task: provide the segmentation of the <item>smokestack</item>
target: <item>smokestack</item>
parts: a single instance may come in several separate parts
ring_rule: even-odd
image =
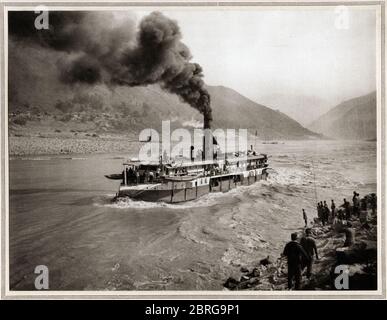
[[[203,143],[203,160],[213,160],[214,153],[214,149],[213,145],[214,139],[212,132],[210,129],[206,128],[205,130],[204,128]]]
[[[209,129],[211,128],[212,114],[210,107],[209,106],[209,111],[208,109],[206,113],[204,113],[204,129]]]
[[[210,129],[211,127],[211,121],[205,118],[204,119],[204,129]]]

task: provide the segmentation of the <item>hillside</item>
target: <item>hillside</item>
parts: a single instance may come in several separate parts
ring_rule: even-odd
[[[103,85],[66,85],[61,82],[55,65],[62,62],[57,52],[31,47],[25,47],[21,44],[10,42],[10,49],[13,53],[9,58],[9,129],[11,137],[24,139],[20,151],[28,144],[27,137],[88,139],[106,136],[124,136],[136,139],[142,129],[151,127],[160,130],[161,120],[170,120],[172,128],[183,127],[201,127],[203,119],[199,112],[179,100],[177,96],[164,91],[157,85],[133,87],[122,86],[110,87]],[[266,140],[281,139],[305,139],[318,136],[284,114],[253,102],[231,89],[220,86],[209,86],[213,111],[213,128],[248,128],[253,135],[256,131],[259,138]]]
[[[344,102],[335,107],[308,126],[312,130],[332,138],[341,139],[367,140],[376,139],[376,92],[369,93],[370,94],[352,99]]]
[[[276,111],[252,101],[233,90],[222,86],[207,87],[212,97],[212,107],[214,111],[214,127],[231,128],[247,128],[253,133],[257,132],[259,137],[264,140],[279,139],[301,139],[318,136],[316,134],[303,127],[297,122],[283,113]]]
[[[68,129],[80,130],[84,129],[93,130],[97,132],[133,133],[145,128],[151,127],[159,129],[162,120],[171,120],[173,127],[198,127],[202,121],[202,117],[197,111],[182,103],[174,96],[163,91],[157,86],[127,88],[121,87],[110,91],[105,87],[100,86],[91,89],[77,88],[67,98],[64,92],[58,92],[54,93],[59,99],[52,98],[51,104],[45,95],[40,103],[36,95],[27,88],[19,95],[20,102],[10,104],[10,129],[15,130],[20,129],[20,118],[25,120],[30,126],[52,128],[63,130]],[[213,117],[213,128],[246,128],[253,134],[257,132],[259,138],[266,140],[279,139],[301,139],[318,136],[286,115],[256,103],[248,99],[231,89],[223,87],[208,87],[212,99]],[[28,102],[35,101],[34,105]],[[29,98],[30,94],[34,98]]]
[[[281,111],[289,116],[293,119],[300,123],[301,125],[306,126],[319,117],[324,114],[329,110],[331,106],[328,101],[316,96],[308,95],[301,95],[293,93],[275,93],[277,94],[264,95],[259,97],[259,101],[272,109]]]

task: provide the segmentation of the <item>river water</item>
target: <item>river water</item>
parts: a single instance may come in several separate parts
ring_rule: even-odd
[[[316,200],[334,200],[339,206],[345,197],[349,200],[356,189],[361,195],[376,191],[376,142],[304,141],[287,141],[279,144],[256,144],[256,151],[268,154],[271,174],[268,180],[233,190],[227,193],[211,194],[194,201],[175,205],[126,200],[115,203],[111,202],[120,182],[106,179],[103,174],[120,173],[123,159],[135,155],[102,155],[62,157],[36,157],[9,160],[9,226],[10,290],[34,290],[34,266],[45,265],[49,268],[49,287],[53,290],[222,290],[222,284],[228,277],[239,273],[240,266],[252,264],[269,255],[275,259],[279,255],[291,232],[300,230],[303,225],[301,208],[305,208],[310,220],[316,215],[315,206]]]

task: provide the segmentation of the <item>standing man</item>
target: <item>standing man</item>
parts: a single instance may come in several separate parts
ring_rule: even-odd
[[[344,207],[345,213],[345,218],[347,221],[350,220],[351,214],[350,209],[350,205],[348,201],[344,198],[344,204],[342,206]]]
[[[358,217],[359,213],[359,194],[355,191],[352,193],[354,194],[352,199],[353,201],[353,212],[354,216]]]
[[[325,200],[324,202],[324,210],[323,208],[324,216],[325,224],[328,224],[329,221],[330,211],[326,202]]]
[[[319,220],[323,223],[323,215],[322,204],[320,201],[317,206],[317,211]]]
[[[305,229],[308,225],[308,220],[307,215],[304,209],[302,209],[303,215],[303,219],[305,223]]]
[[[331,209],[332,221],[335,221],[336,215],[336,206],[333,199],[331,201]]]
[[[311,236],[311,229],[309,228],[305,230],[305,236],[301,239],[301,243],[300,243],[302,247],[307,254],[309,258],[306,262],[307,271],[306,275],[309,280],[312,274],[313,258],[315,254],[317,260],[319,260],[317,249],[317,247],[315,241]]]
[[[298,236],[297,233],[291,233],[291,241],[287,243],[285,247],[282,255],[287,257],[288,265],[288,288],[292,290],[293,284],[293,278],[295,281],[295,291],[300,289],[301,280],[302,262],[310,260],[309,259],[308,255],[297,241]]]

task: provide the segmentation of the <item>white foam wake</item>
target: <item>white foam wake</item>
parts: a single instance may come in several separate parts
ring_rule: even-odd
[[[218,201],[227,195],[224,193],[211,193],[201,197],[198,199],[189,201],[182,203],[174,203],[156,202],[152,202],[137,200],[132,199],[128,197],[119,198],[110,203],[106,203],[102,204],[105,207],[113,208],[118,209],[129,209],[127,208],[136,209],[150,209],[157,208],[180,209],[187,209],[199,207],[207,207],[215,205],[221,203],[221,201]],[[100,205],[102,203],[97,204],[95,205]],[[112,199],[113,197],[109,198]]]

